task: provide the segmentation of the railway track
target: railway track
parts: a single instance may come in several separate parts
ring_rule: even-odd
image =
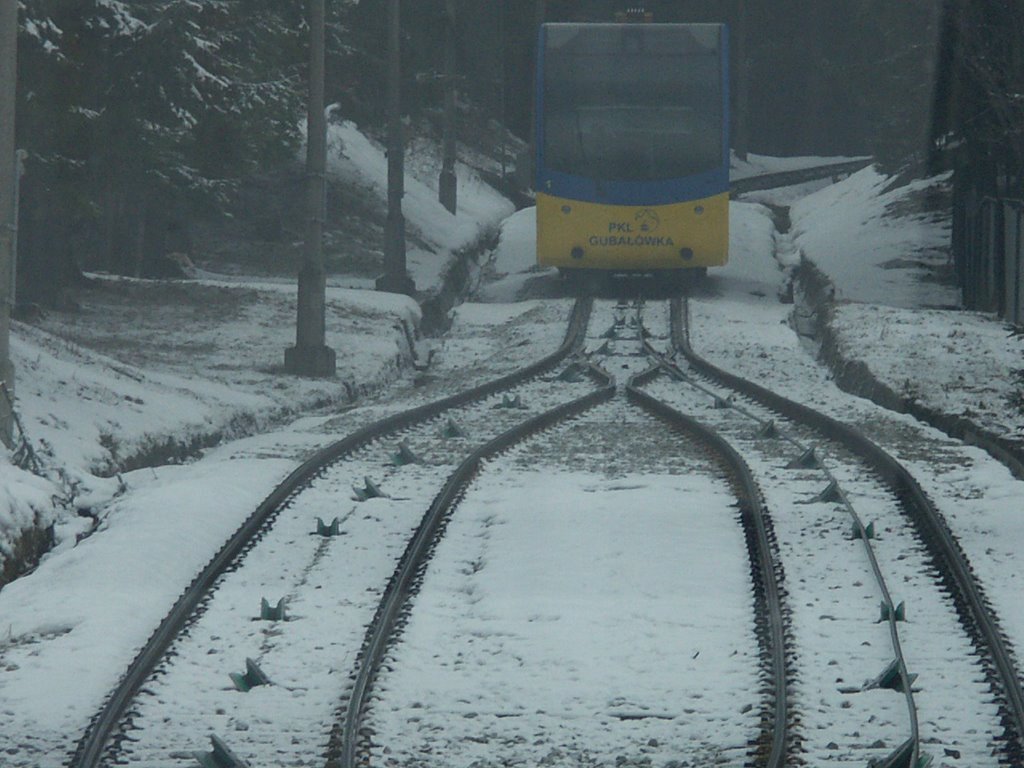
[[[742,425],[730,428],[750,449],[779,455],[766,445],[801,442],[804,453],[813,445],[819,457],[825,450],[836,462],[856,462],[845,478],[824,478],[809,499],[851,513],[851,498],[858,497],[886,529],[872,547],[887,553],[881,569],[874,554],[868,553],[873,570],[897,571],[906,585],[913,584],[911,608],[894,603],[887,587],[881,590],[881,618],[889,624],[895,653],[895,668],[888,667],[866,686],[875,690],[883,677],[907,698],[908,739],[884,756],[874,757],[883,765],[926,765],[929,759],[922,748],[913,691],[916,685],[928,692],[924,698],[930,728],[939,731],[950,730],[931,700],[943,701],[935,692],[946,685],[946,706],[957,714],[949,719],[974,751],[972,764],[986,764],[993,758],[1005,765],[1020,765],[1022,724],[1020,678],[1009,646],[963,552],[942,518],[910,473],[859,431],[742,378],[720,370],[695,354],[689,346],[685,302],[673,302],[673,344],[684,362],[674,370],[676,377],[706,392],[710,413]],[[919,656],[911,673],[899,648],[897,623],[911,638],[912,646],[933,652],[927,636],[954,638],[942,659],[930,658],[927,668]],[[853,519],[853,536],[866,544],[872,541],[875,526]],[[944,757],[961,758],[962,749],[945,750]],[[904,624],[905,611],[910,611],[914,621]],[[846,694],[855,686],[843,685]],[[805,526],[814,525],[802,516]],[[921,671],[920,683],[913,683]]]
[[[328,765],[353,764],[366,755],[367,733],[361,722],[396,631],[408,620],[408,598],[417,588],[451,510],[486,462],[513,450],[513,446],[584,411],[617,398],[612,410],[642,413],[615,392],[629,392],[628,397],[677,429],[708,439],[697,424],[656,404],[635,386],[617,388],[608,374],[576,358],[557,377],[549,374],[581,346],[590,302],[578,303],[565,342],[556,354],[510,377],[385,420],[327,448],[300,468],[261,506],[190,587],[139,656],[78,746],[72,765],[126,764],[157,765],[195,759],[207,766],[243,765],[230,746],[242,733],[247,755],[262,744],[261,762],[303,764],[313,754],[326,752]],[[733,745],[757,764],[779,765],[786,741],[772,714],[785,709],[784,683],[776,683],[762,704],[750,705],[751,744]],[[737,489],[742,518],[752,532],[763,506],[738,457],[717,445],[715,462],[727,467],[728,484]],[[782,623],[779,612],[752,620],[764,669],[770,669],[783,654],[763,627]],[[323,691],[348,691],[332,735],[312,711]],[[373,554],[345,552],[344,541],[367,541],[373,528],[382,542]],[[211,753],[197,749],[214,722],[226,724]],[[353,654],[353,627],[370,626],[361,650]],[[756,575],[773,557],[767,551],[751,555]],[[255,594],[273,595],[262,607],[261,621],[254,621]],[[771,592],[759,577],[753,588],[760,606]],[[430,489],[439,473],[449,478],[429,505]],[[353,479],[367,477],[354,488],[357,501],[340,503]],[[313,635],[292,631],[293,622],[315,624]],[[647,715],[617,711],[622,721],[645,720]],[[337,675],[349,664],[355,670],[348,685]],[[455,408],[466,431],[444,416]],[[314,513],[322,536],[308,535]],[[401,442],[400,451],[382,444],[384,437]],[[385,475],[379,486],[368,477],[374,470]],[[466,444],[493,435],[467,454]],[[397,563],[389,581],[383,577],[389,563]],[[279,716],[290,724],[282,728],[269,721]],[[523,419],[521,395],[532,415]],[[236,691],[225,681],[233,668]],[[247,650],[261,662],[243,662]],[[428,457],[416,460],[411,445]],[[428,512],[415,523],[421,504]],[[520,386],[514,398],[504,390]],[[319,673],[328,683],[313,684]],[[645,432],[655,417],[646,416]]]
[[[631,305],[581,299],[559,351],[509,376],[384,419],[328,447],[298,469],[260,506],[186,591],[134,662],[81,741],[70,765],[199,763],[219,768],[252,764],[386,765],[390,768],[463,758],[481,767],[512,760],[629,765],[691,757],[707,764],[784,766],[797,759],[919,768],[930,763],[927,747],[951,721],[935,710],[952,694],[978,730],[943,755],[980,765],[993,747],[1002,765],[1021,764],[1019,690],[1012,656],[958,546],[909,473],[853,429],[712,367],[689,350],[683,302]],[[569,581],[557,611],[532,607],[511,624],[499,619],[513,598],[492,574],[515,570],[506,550],[538,563],[547,583]],[[712,499],[739,538],[731,542],[701,514],[678,512],[700,535],[681,535],[672,516],[650,514],[644,484],[666,484],[665,499]],[[727,593],[741,605],[718,609],[696,599],[720,577],[714,567],[701,571],[700,534],[707,549],[745,566],[746,574]],[[590,634],[555,632],[559,645],[544,640],[574,612],[569,603],[598,603],[627,586],[637,604],[619,605],[613,621],[573,616]],[[557,520],[605,532],[615,551],[544,528]],[[648,565],[639,542],[663,538],[657,562],[686,564],[644,580]],[[583,669],[574,645],[605,659],[604,667]],[[528,490],[535,483],[559,499],[562,482],[575,489],[557,504]],[[716,637],[736,638],[731,657],[703,644]],[[498,698],[479,696],[480,679],[500,682]],[[620,507],[579,515],[606,495]],[[505,509],[511,486],[525,507],[514,514]],[[689,617],[689,629],[670,635],[676,612]],[[622,657],[621,647],[637,641],[643,658]],[[718,680],[732,694],[708,696],[709,680]],[[464,556],[482,541],[488,554]],[[268,598],[257,621],[257,595]],[[681,598],[667,608],[662,592]],[[937,656],[933,637],[946,639]]]
[[[590,368],[599,388],[593,394],[522,424],[478,450],[446,485],[430,512],[447,519],[449,503],[470,493],[465,483],[476,473],[485,454],[493,461],[474,484],[474,495],[489,495],[491,485],[512,482],[524,468],[540,465],[561,474],[579,459],[600,473],[637,471],[637,457],[653,456],[661,471],[692,472],[697,465],[725,481],[734,497],[741,525],[748,550],[755,614],[751,619],[753,654],[741,664],[751,676],[731,693],[737,698],[760,688],[759,674],[771,682],[760,691],[760,702],[726,718],[746,725],[747,738],[719,743],[683,720],[702,709],[670,689],[659,696],[660,709],[619,696],[603,703],[588,700],[588,716],[619,737],[617,762],[699,755],[712,764],[783,765],[789,747],[783,612],[768,523],[758,489],[739,455],[709,429],[642,392],[643,380],[655,373],[641,343],[647,332],[637,314],[629,318],[621,305],[607,331],[591,338],[591,361],[601,360],[601,368]],[[451,564],[435,565],[431,556],[445,545],[428,535],[411,544],[364,643],[356,684],[347,704],[344,721],[333,737],[329,766],[420,764],[430,758],[483,765],[563,758],[568,745],[586,744],[570,758],[587,763],[590,749],[604,756],[611,747],[584,733],[553,740],[550,733],[565,731],[572,716],[550,716],[547,705],[555,690],[588,688],[574,672],[558,682],[533,680],[514,694],[503,689],[501,700],[480,699],[468,689],[485,683],[460,681],[460,669],[500,667],[492,657],[511,653],[528,665],[575,670],[580,662],[563,641],[557,651],[537,651],[533,646],[549,635],[529,629],[537,617],[527,616],[510,632],[532,640],[496,641],[490,624],[503,602],[481,608],[472,599],[449,620],[482,611],[489,618],[442,642],[435,635],[436,622],[419,616],[442,613],[451,594],[503,591],[480,575],[483,584],[431,590],[429,584],[459,582]],[[562,517],[556,509],[528,533],[531,563],[564,557],[573,543],[559,540],[553,552],[544,553],[545,528]],[[646,664],[648,675],[667,676],[698,700],[704,695],[686,683],[683,670],[655,660],[658,653],[672,656],[670,648],[659,647]],[[448,691],[448,700],[424,704],[423,678]],[[515,527],[516,514],[501,507],[483,522]],[[684,591],[699,594],[698,577],[683,570]],[[479,556],[465,578],[490,569],[487,557]],[[567,571],[566,579],[587,579],[589,567]],[[624,379],[617,388],[603,368],[619,373]],[[645,726],[650,721],[670,723],[667,732]],[[464,636],[480,639],[481,649],[459,641]],[[578,702],[567,693],[561,705],[571,710]],[[472,719],[473,728],[452,726],[464,717]],[[427,591],[410,610],[410,594]],[[439,646],[456,645],[458,652],[436,653]],[[586,414],[566,424],[563,417],[586,410]],[[641,728],[613,725],[613,721],[646,724]],[[702,714],[711,722],[723,716],[708,710]],[[435,534],[445,525],[439,520],[429,524]],[[581,454],[572,447],[581,439],[587,447]],[[410,747],[409,729],[420,734]],[[599,513],[588,523],[599,528]],[[465,745],[483,745],[483,753]],[[637,584],[638,595],[650,586]]]
[[[358,450],[413,426],[427,423],[454,409],[509,391],[516,386],[552,371],[580,346],[587,323],[591,303],[585,300],[576,303],[564,342],[554,353],[513,373],[493,380],[446,398],[387,417],[360,430],[318,452],[289,475],[245,521],[183,593],[130,665],[122,679],[93,719],[69,760],[70,765],[83,768],[100,765],[106,750],[113,744],[115,751],[126,736],[122,721],[144,684],[165,658],[173,643],[195,618],[222,577],[238,567],[249,551],[274,525],[281,512],[291,506],[296,496],[306,489],[328,468]]]

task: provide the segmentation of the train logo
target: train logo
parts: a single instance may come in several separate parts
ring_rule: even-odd
[[[635,220],[639,226],[639,231],[646,233],[651,233],[656,232],[660,225],[660,219],[658,215],[654,210],[648,208],[640,211],[634,216]]]

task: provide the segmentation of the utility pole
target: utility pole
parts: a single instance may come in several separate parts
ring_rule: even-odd
[[[329,377],[336,373],[336,354],[325,343],[325,298],[326,284],[323,253],[323,227],[325,216],[326,123],[324,106],[325,0],[309,0],[310,50],[309,75],[309,94],[307,108],[307,154],[306,158],[307,220],[303,262],[298,277],[298,299],[296,333],[296,345],[285,350],[285,368],[288,372],[306,376]]]
[[[15,132],[18,6],[17,0],[0,0],[0,380],[12,397],[14,390],[14,368],[10,358],[10,313],[13,287],[10,283],[15,259],[16,210],[15,191],[17,179],[17,165],[15,145]],[[0,398],[0,439],[6,445],[11,446],[13,421],[12,404],[6,395]]]
[[[388,211],[385,229],[384,248],[385,273],[376,280],[375,287],[379,290],[412,295],[415,291],[414,281],[407,275],[406,262],[405,221],[402,211],[402,198],[404,194],[404,139],[401,118],[401,55],[400,0],[388,0],[389,17],[388,74]]]
[[[443,164],[439,180],[439,201],[452,215],[457,213],[457,180],[455,172],[456,151],[455,100],[455,71],[456,13],[455,0],[446,0],[444,82]]]

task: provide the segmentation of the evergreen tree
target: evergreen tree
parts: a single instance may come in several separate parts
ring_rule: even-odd
[[[39,270],[23,270],[29,292],[51,301],[54,282],[40,277],[74,270],[53,271],[54,263],[87,262],[90,266],[137,275],[147,256],[160,255],[167,249],[166,234],[173,217],[186,217],[190,207],[223,207],[241,176],[295,153],[303,93],[304,28],[302,3],[265,0],[27,0],[22,6],[20,143],[30,154],[24,201],[22,253]]]

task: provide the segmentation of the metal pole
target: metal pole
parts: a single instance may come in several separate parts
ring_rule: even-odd
[[[384,251],[385,273],[376,280],[376,289],[384,291],[409,294],[415,293],[415,285],[406,272],[405,220],[402,211],[402,199],[404,192],[404,139],[401,118],[401,55],[400,0],[389,0],[388,91],[388,210],[385,231]]]
[[[326,284],[323,253],[323,229],[325,210],[326,123],[324,111],[325,0],[309,0],[310,47],[309,76],[309,95],[307,107],[307,221],[303,263],[298,276],[298,302],[295,346],[285,350],[285,367],[288,372],[310,376],[334,376],[336,369],[335,351],[325,345],[325,296]]]
[[[455,77],[455,45],[456,13],[455,0],[446,0],[444,82],[443,164],[439,180],[439,201],[452,215],[457,213],[457,180],[455,172],[456,152]]]
[[[14,217],[16,172],[15,133],[18,6],[17,0],[0,0],[0,379],[13,394],[14,388],[14,368],[10,358],[10,327],[11,287],[9,283],[15,258],[15,235],[17,222]],[[12,410],[9,398],[0,398],[0,440],[10,447],[12,440]]]

